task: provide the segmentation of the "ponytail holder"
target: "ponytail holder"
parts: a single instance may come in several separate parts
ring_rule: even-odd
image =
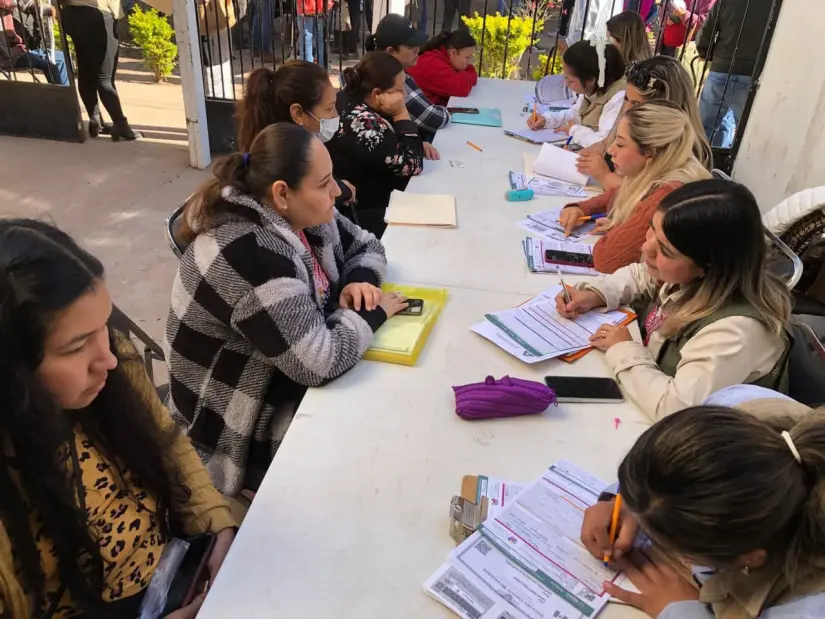
[[[801,456],[792,439],[788,431],[782,431],[781,434],[782,437],[785,441],[794,458],[799,465],[803,464]]]
[[[247,153],[243,153],[242,158],[243,167],[248,169],[250,159],[250,155],[247,151]]]

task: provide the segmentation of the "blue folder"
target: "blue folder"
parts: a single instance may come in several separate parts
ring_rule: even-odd
[[[452,123],[494,127],[502,127],[501,113],[499,109],[493,108],[479,108],[479,114],[455,113],[451,114],[451,119]]]

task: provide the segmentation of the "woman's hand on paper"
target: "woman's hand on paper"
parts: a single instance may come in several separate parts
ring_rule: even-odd
[[[595,235],[602,235],[606,233],[612,226],[612,221],[608,217],[603,217],[596,220],[595,226],[591,233]]]
[[[436,148],[430,143],[426,142],[423,143],[424,157],[428,160],[440,160],[440,154]]]
[[[532,130],[537,130],[542,129],[546,126],[547,120],[543,115],[539,114],[531,114],[527,120],[527,126]]]
[[[570,298],[570,302],[566,303],[562,292],[556,298],[556,309],[559,314],[565,318],[572,319],[577,315],[585,313],[597,307],[604,306],[605,302],[601,296],[595,291],[584,289],[584,290],[568,287],[567,290]]]
[[[565,228],[565,236],[569,236],[574,229],[582,225],[581,218],[585,216],[584,210],[576,206],[567,206],[562,209],[560,214],[559,223]]]
[[[359,312],[363,306],[365,310],[370,311],[374,310],[379,304],[382,297],[382,293],[381,289],[368,283],[360,282],[347,284],[342,290],[339,297],[339,307],[342,309],[353,309]]]
[[[605,555],[612,556],[613,560],[617,560],[630,551],[639,530],[638,522],[629,510],[622,508],[620,514],[619,526],[615,542],[611,547],[609,539],[609,529],[612,518],[614,501],[602,501],[590,507],[585,510],[581,534],[581,541],[586,548],[593,556],[601,561]]]
[[[632,337],[627,327],[608,324],[604,324],[597,330],[595,334],[590,337],[590,341],[594,348],[602,351],[606,351],[616,344],[623,342],[633,341]]]
[[[576,125],[572,121],[561,125],[555,128],[555,132],[562,133],[569,135],[572,129]]]
[[[407,308],[408,307],[407,298],[399,293],[395,292],[382,292],[379,305],[385,312],[388,318]]]
[[[587,152],[580,152],[576,162],[576,166],[578,171],[586,176],[592,177],[602,185],[602,179],[607,175],[610,174],[610,170],[604,158],[604,156],[592,151]]]
[[[658,617],[666,607],[675,602],[699,600],[699,591],[664,560],[654,560],[639,550],[616,560],[616,566],[622,570],[640,593],[627,591],[608,581],[603,583],[605,591],[618,600],[642,610],[651,617]]]

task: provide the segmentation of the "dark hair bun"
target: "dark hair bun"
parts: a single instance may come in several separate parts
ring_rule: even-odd
[[[356,68],[351,67],[344,69],[343,76],[344,90],[353,92],[358,91],[361,84],[361,77]]]

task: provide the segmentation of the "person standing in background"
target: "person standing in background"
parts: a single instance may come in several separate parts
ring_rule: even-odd
[[[75,48],[79,94],[89,117],[89,135],[94,138],[101,133],[110,134],[113,141],[137,139],[142,136],[131,128],[123,112],[115,81],[119,50],[119,43],[116,30],[117,20],[123,17],[120,0],[64,0],[62,8],[62,21],[66,34],[72,38]],[[98,96],[112,120],[113,126],[104,125],[100,111]]]
[[[670,0],[670,14],[664,20],[662,26],[664,30],[660,53],[664,55],[675,56],[678,48],[693,40],[695,32],[702,28],[712,8],[718,0]]]
[[[711,64],[700,98],[700,111],[704,128],[712,146],[728,148],[732,145],[737,126],[741,120],[751,84],[755,64],[771,12],[772,3],[746,0],[724,0],[715,4],[699,34],[696,45],[699,56]]]
[[[568,47],[581,40],[591,41],[597,33],[596,28],[598,23],[606,23],[609,18],[623,11],[623,3],[618,0],[575,0],[569,20],[568,31],[565,42]]]
[[[298,57],[309,62],[314,62],[325,67],[326,53],[326,39],[325,34],[326,14],[331,7],[331,3],[320,0],[298,0],[297,6],[299,31],[302,37],[298,47]]]

